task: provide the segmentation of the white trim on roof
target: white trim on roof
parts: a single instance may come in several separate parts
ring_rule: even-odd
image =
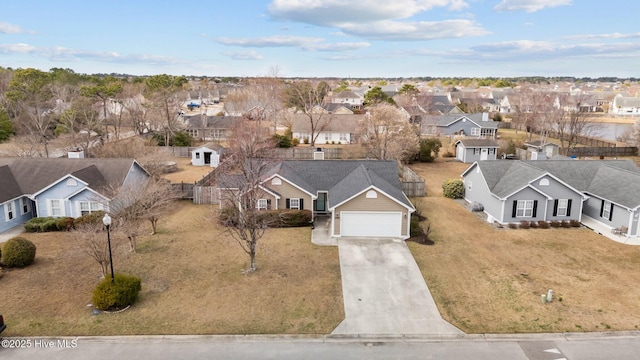
[[[278,173],[276,173],[264,179],[261,183],[265,184],[276,176],[285,181],[292,186],[293,186],[303,192],[311,196],[313,200],[317,199],[317,194],[315,195],[312,193],[306,190],[301,187]]]
[[[333,212],[336,208],[352,200],[362,194],[370,190],[374,190],[384,195],[388,198],[399,204],[405,208],[409,210],[409,212],[414,212],[415,210],[412,206],[408,206],[397,199],[377,187],[371,184],[370,186],[357,193],[343,201],[335,205],[328,208],[328,210]],[[409,204],[411,203],[407,198]],[[405,196],[406,199],[406,195]]]
[[[85,187],[88,187],[88,183],[71,174],[68,174],[51,183],[50,184],[32,195],[32,197],[36,197],[42,193],[48,190],[61,182],[70,178],[72,178],[79,182],[79,183],[84,184]]]

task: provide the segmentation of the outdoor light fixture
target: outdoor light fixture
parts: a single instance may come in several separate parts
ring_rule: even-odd
[[[112,257],[112,252],[110,238],[110,226],[112,222],[112,221],[111,217],[107,214],[105,214],[102,220],[102,221],[105,226],[107,230],[108,247],[109,251],[109,257],[111,273],[111,282],[114,283],[114,273]]]

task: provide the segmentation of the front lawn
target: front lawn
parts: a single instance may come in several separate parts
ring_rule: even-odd
[[[23,269],[4,269],[4,275],[0,280],[0,311],[4,316],[8,326],[3,336],[121,335],[144,334],[235,334],[258,333],[330,333],[344,318],[337,247],[320,247],[310,243],[310,228],[270,229],[262,240],[257,257],[257,273],[243,274],[248,265],[248,257],[230,237],[221,231],[216,222],[209,218],[212,208],[180,201],[172,215],[159,224],[159,234],[140,238],[137,254],[129,254],[124,239],[112,239],[117,245],[114,251],[115,271],[139,276],[143,281],[139,300],[128,310],[121,313],[92,315],[91,292],[100,280],[100,268],[67,233],[24,234],[37,245],[36,263]]]
[[[424,198],[426,215],[431,222],[431,238],[436,244],[431,246],[408,243],[444,318],[468,333],[576,332],[591,331],[637,330],[640,324],[637,308],[640,303],[640,288],[634,285],[640,283],[640,248],[615,242],[588,229],[529,229],[525,230],[495,229],[454,200],[442,197],[441,183],[446,179],[457,178],[468,165],[439,159],[436,163],[415,165],[411,167],[426,180],[428,197]],[[553,289],[555,297],[553,303],[543,304],[539,296],[549,289]]]

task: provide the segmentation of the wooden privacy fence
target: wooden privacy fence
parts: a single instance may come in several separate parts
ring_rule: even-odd
[[[314,159],[314,152],[316,152],[318,148],[314,147],[294,147],[290,148],[277,148],[275,152],[277,158],[283,159],[296,160],[310,160]],[[341,159],[342,153],[342,148],[320,148],[324,154],[324,159],[329,160],[337,159]]]
[[[403,165],[399,164],[399,169],[401,180],[402,189],[405,194],[409,197],[425,197],[425,180],[408,167]]]
[[[567,156],[585,157],[588,156],[601,157],[599,156],[607,157],[630,156],[638,156],[638,147],[577,147],[568,149]],[[561,153],[566,150],[562,148]]]
[[[195,186],[193,190],[193,200],[194,204],[199,205],[212,205],[212,204],[216,205],[220,203],[220,197],[218,188],[213,186]]]

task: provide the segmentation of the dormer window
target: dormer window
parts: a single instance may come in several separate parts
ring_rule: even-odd
[[[377,192],[373,190],[369,190],[366,194],[366,198],[370,198],[374,199],[377,198]]]
[[[279,178],[273,178],[271,181],[271,185],[277,186],[282,185],[282,180]]]
[[[66,181],[66,185],[72,187],[78,186],[77,185],[77,181],[75,179],[71,178],[70,178]]]

